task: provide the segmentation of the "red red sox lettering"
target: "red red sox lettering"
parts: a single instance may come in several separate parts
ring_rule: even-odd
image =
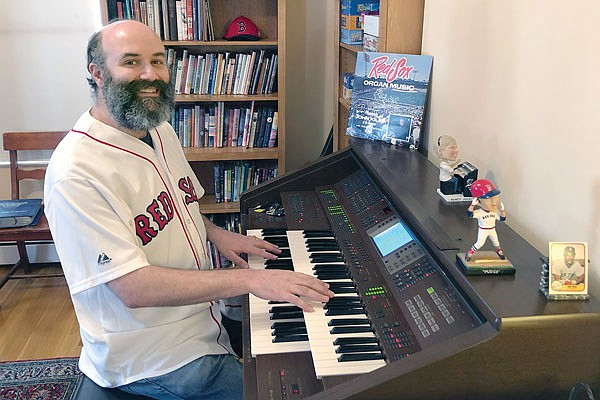
[[[385,77],[387,82],[392,82],[397,79],[408,79],[410,73],[414,68],[414,66],[406,66],[407,60],[404,56],[400,60],[395,59],[390,63],[388,65],[388,56],[381,56],[371,60],[371,68],[368,74],[367,78],[379,78],[382,73]]]
[[[167,192],[163,191],[150,203],[146,209],[146,213],[139,214],[134,219],[136,230],[136,234],[142,242],[142,245],[146,245],[163,230],[166,226],[174,217],[174,210],[173,203]],[[198,201],[198,197],[191,180],[188,176],[180,179],[178,183],[179,188],[184,194],[184,200],[187,205]]]

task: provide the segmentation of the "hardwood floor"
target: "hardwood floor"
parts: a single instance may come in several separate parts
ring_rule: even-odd
[[[64,278],[39,278],[35,279],[13,279],[8,281],[0,291],[0,361],[21,360],[79,356],[81,347],[78,324],[70,298],[67,285]],[[36,272],[56,272],[58,267],[47,267],[36,270]],[[0,274],[6,273],[6,268],[0,268]]]

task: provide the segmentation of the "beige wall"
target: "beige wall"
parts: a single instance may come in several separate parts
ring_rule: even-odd
[[[333,105],[332,101],[333,91],[333,44],[334,2],[321,0],[287,0],[286,41],[287,50],[286,79],[286,170],[290,171],[299,168],[318,157],[333,123]]]
[[[549,241],[589,241],[591,269],[595,285],[592,290],[598,291],[600,254],[600,168],[593,162],[600,150],[600,56],[598,50],[600,35],[600,3],[596,0],[581,0],[569,3],[558,0],[433,0],[426,3],[423,52],[434,56],[429,115],[429,149],[434,149],[434,140],[441,134],[451,134],[459,140],[460,158],[469,160],[480,169],[480,177],[491,178],[501,190],[508,215],[507,223],[546,255]],[[437,163],[434,153],[430,151],[430,159]]]

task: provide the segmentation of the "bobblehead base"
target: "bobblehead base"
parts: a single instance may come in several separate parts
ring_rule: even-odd
[[[461,193],[449,194],[444,194],[438,187],[437,191],[438,195],[447,203],[470,203],[474,199],[473,197],[465,196]]]
[[[514,275],[516,270],[511,262],[507,259],[501,260],[496,253],[492,251],[479,251],[472,255],[470,260],[466,262],[465,255],[467,253],[458,253],[456,256],[458,262],[463,269],[466,275]]]

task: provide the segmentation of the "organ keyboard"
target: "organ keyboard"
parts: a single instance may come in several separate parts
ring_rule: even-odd
[[[516,277],[465,277],[455,263],[456,253],[469,247],[477,230],[465,216],[464,207],[443,204],[434,193],[438,185],[438,171],[421,154],[387,145],[351,139],[352,147],[243,193],[240,205],[245,232],[271,241],[286,250],[275,263],[249,257],[250,268],[286,268],[315,276],[329,283],[335,295],[327,304],[313,304],[315,312],[302,313],[292,304],[271,304],[250,294],[244,306],[244,399],[434,399],[525,399],[535,397],[551,371],[558,393],[544,393],[543,399],[567,397],[569,385],[564,376],[575,381],[600,378],[600,345],[590,338],[600,334],[600,306],[595,298],[587,304],[548,306],[536,290],[539,278],[538,253],[518,235],[502,224],[497,228],[507,254],[515,265],[530,266],[519,269]],[[540,359],[555,356],[546,354],[549,347],[566,345],[559,339],[566,320],[570,331],[577,332],[586,345],[569,350],[578,357],[575,362],[556,356],[556,365],[572,368],[538,367]],[[277,217],[255,212],[254,207],[272,202],[282,203],[286,217]],[[539,313],[553,315],[548,319],[539,319]],[[573,312],[577,317],[561,318]],[[572,322],[581,317],[581,325]]]

